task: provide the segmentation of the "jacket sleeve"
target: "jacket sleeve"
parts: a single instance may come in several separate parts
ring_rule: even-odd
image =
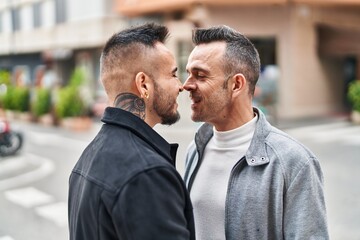
[[[311,159],[304,165],[292,181],[286,193],[284,211],[284,233],[285,239],[329,239],[327,223],[326,212],[323,188],[323,177],[319,163],[316,159]]]
[[[118,232],[119,239],[138,240],[186,240],[190,239],[190,233],[187,227],[186,212],[186,199],[185,188],[181,178],[174,170],[166,167],[157,167],[141,173],[131,179],[122,190],[119,194],[118,199],[113,207],[112,213],[113,217],[113,221]]]

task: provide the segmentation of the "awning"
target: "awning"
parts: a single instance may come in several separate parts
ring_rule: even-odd
[[[164,13],[183,10],[191,7],[195,5],[222,6],[245,5],[247,6],[252,5],[264,5],[281,4],[285,4],[290,0],[116,0],[116,10],[123,15],[128,16],[137,16],[154,13]]]

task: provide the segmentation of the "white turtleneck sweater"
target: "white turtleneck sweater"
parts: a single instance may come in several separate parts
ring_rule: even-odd
[[[201,165],[195,178],[190,194],[193,204],[195,221],[196,235],[196,240],[225,240],[225,203],[229,178],[231,171],[234,166],[245,154],[250,145],[256,126],[257,116],[241,127],[229,131],[219,132],[214,127],[214,135],[210,140],[206,147]]]

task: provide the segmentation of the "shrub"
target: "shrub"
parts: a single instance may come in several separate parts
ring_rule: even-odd
[[[30,92],[28,88],[24,87],[15,87],[14,92],[12,98],[13,105],[14,109],[13,110],[21,112],[25,112],[30,110]]]
[[[4,103],[7,93],[8,87],[9,87],[11,83],[10,74],[8,71],[1,70],[0,73],[0,106],[1,108],[5,108]]]
[[[29,111],[30,107],[30,92],[28,88],[22,87],[18,87],[8,86],[6,92],[6,93],[2,98],[2,104],[5,109],[23,112]]]
[[[10,85],[11,83],[10,72],[2,70],[1,72],[0,70],[0,86],[1,84]]]
[[[56,100],[55,108],[56,118],[62,119],[68,117],[74,117],[83,116],[87,115],[88,111],[88,107],[86,103],[86,97],[83,90],[86,83],[86,75],[82,68],[77,67],[73,72],[69,81],[68,85],[58,90]]]
[[[58,90],[57,95],[57,100],[56,104],[55,109],[56,116],[60,119],[66,118],[67,117],[73,117],[82,116],[86,114],[86,111],[84,103],[80,95],[77,87],[72,86],[68,86]]]
[[[355,112],[356,111],[360,112],[360,80],[355,80],[349,84],[349,87],[347,96],[352,106],[352,108]]]
[[[8,86],[6,89],[6,93],[3,95],[2,100],[2,105],[4,109],[13,110],[15,110],[15,106],[13,100],[15,92],[15,87],[11,86]]]
[[[50,89],[40,88],[38,88],[34,91],[35,95],[32,104],[31,110],[34,116],[39,117],[50,112],[51,110],[51,93]]]
[[[78,67],[73,71],[73,72],[70,78],[69,86],[78,87],[85,83],[86,77],[85,79],[85,74],[82,68]]]

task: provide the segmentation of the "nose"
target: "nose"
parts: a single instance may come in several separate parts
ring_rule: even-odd
[[[181,79],[178,80],[179,92],[183,92],[184,89],[182,84],[180,80]]]
[[[192,79],[191,76],[189,76],[186,81],[185,81],[183,85],[183,89],[185,89],[187,91],[191,91],[196,89],[196,87],[195,83]]]

